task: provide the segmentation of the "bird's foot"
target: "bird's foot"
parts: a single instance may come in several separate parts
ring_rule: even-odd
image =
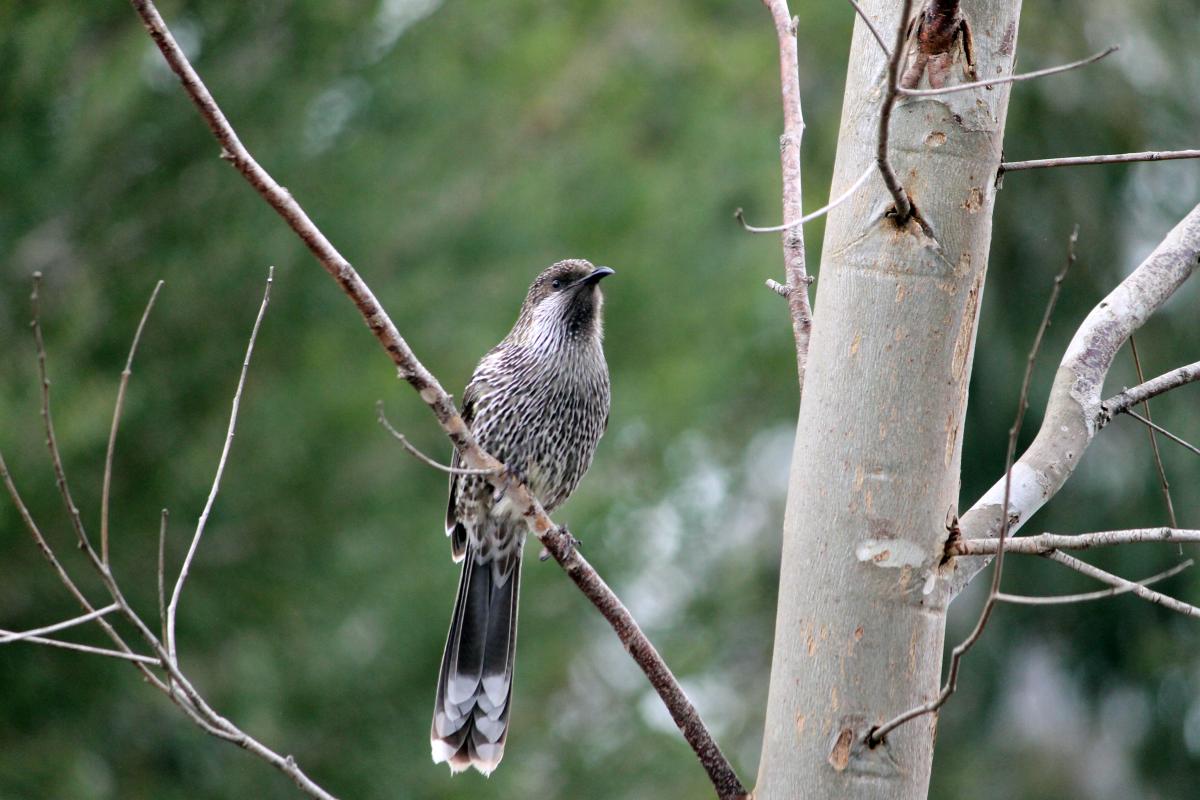
[[[503,480],[499,488],[495,489],[493,493],[493,505],[497,505],[504,499],[510,486],[515,483],[522,484],[528,486],[527,477],[522,467],[505,465],[502,474]]]
[[[566,536],[567,547],[564,556],[564,560],[570,556],[582,543],[581,540],[572,535],[566,525],[559,525],[555,532]],[[551,554],[547,548],[543,547],[539,555],[539,560],[543,562],[551,558]]]

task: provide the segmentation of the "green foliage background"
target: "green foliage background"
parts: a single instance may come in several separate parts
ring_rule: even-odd
[[[171,508],[170,559],[178,564],[211,479],[244,346],[269,263],[277,266],[274,299],[260,337],[229,469],[179,617],[182,661],[216,707],[344,798],[703,797],[710,791],[701,771],[612,634],[553,565],[534,565],[526,572],[514,724],[505,765],[489,781],[429,764],[427,735],[436,671],[457,576],[441,533],[445,479],[404,455],[374,422],[374,401],[385,399],[396,424],[429,453],[447,450],[425,407],[401,383],[344,298],[272,212],[229,169],[125,3],[0,3],[0,444],[27,499],[76,574],[87,575],[57,501],[40,431],[27,297],[31,272],[45,272],[44,316],[59,433],[86,523],[97,529],[99,487],[112,400],[130,337],[153,282],[167,280],[136,363],[117,455],[113,512],[115,569],[137,605],[151,616],[158,509]],[[755,0],[639,3],[436,0],[238,2],[170,2],[162,10],[246,142],[364,274],[425,363],[454,391],[510,324],[530,278],[553,259],[579,255],[618,269],[608,291],[607,347],[615,385],[612,424],[585,485],[561,513],[682,678],[744,778],[754,778],[767,684],[782,506],[796,406],[792,344],[784,304],[761,284],[782,271],[778,239],[742,234],[730,217],[739,205],[759,224],[778,217],[777,52],[768,16]],[[1195,623],[1128,598],[1041,611],[1004,607],[965,667],[961,691],[942,716],[934,798],[1192,797],[1200,761],[1200,640]],[[1010,174],[999,197],[965,442],[963,503],[968,506],[999,473],[1025,354],[1072,224],[1080,223],[1079,256],[1039,365],[1025,440],[1033,433],[1056,361],[1081,317],[1200,197],[1200,165],[1183,162]],[[296,790],[266,765],[197,731],[123,664],[20,644],[0,649],[0,798],[291,798]],[[1124,49],[1101,65],[1014,89],[1005,152],[1017,158],[1197,145],[1200,19],[1193,1],[1062,0],[1027,8],[1019,39],[1023,68],[1049,66],[1117,42]],[[1073,531],[1165,523],[1145,432],[1123,419],[1097,439],[1072,482],[1032,528]],[[799,2],[807,207],[826,201],[852,17],[844,2]],[[0,627],[26,629],[78,613],[4,502],[0,502]],[[1138,338],[1148,373],[1198,358],[1197,290],[1187,286]],[[1200,461],[1168,442],[1161,446],[1182,525],[1200,526]],[[1039,594],[1092,588],[1049,565],[1014,558],[1005,587]],[[1200,439],[1195,388],[1156,401],[1154,415],[1186,438]],[[1179,559],[1171,548],[1147,546],[1097,559],[1139,578]],[[948,639],[957,640],[973,620],[979,592],[954,606]],[[1200,571],[1166,585],[1184,598],[1200,598]],[[810,264],[819,265],[822,222],[809,225]],[[1134,382],[1124,353],[1110,386]]]

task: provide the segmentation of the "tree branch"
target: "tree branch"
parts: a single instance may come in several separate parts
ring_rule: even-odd
[[[492,475],[496,471],[488,469],[481,469],[458,468],[445,465],[428,456],[410,443],[405,435],[401,433],[390,423],[385,414],[383,401],[377,401],[377,407],[378,421],[384,429],[403,446],[408,453],[423,463],[440,471],[453,475]]]
[[[1127,593],[1130,589],[1126,587],[1113,587],[1108,589],[1091,592],[1074,594],[1043,596],[1031,596],[1001,593],[996,596],[998,601],[1012,604],[1025,605],[1057,605],[1087,602]],[[1188,559],[1171,568],[1135,583],[1146,587],[1180,573],[1194,564],[1193,559]]]
[[[1118,154],[1066,157],[1007,162],[1001,163],[998,175],[1002,175],[1008,172],[1072,166],[1188,159],[1200,158],[1200,150],[1191,150],[1133,152]]]
[[[904,724],[926,714],[937,712],[955,692],[962,659],[980,639],[997,603],[1003,572],[1005,548],[1009,526],[1006,519],[1001,527],[997,541],[998,547],[989,594],[980,612],[975,626],[969,635],[953,649],[946,681],[937,697],[927,703],[917,706],[870,730],[865,743],[871,748],[881,744],[889,733]],[[1018,437],[1028,405],[1028,399],[1035,363],[1046,331],[1049,326],[1062,284],[1069,270],[1076,260],[1075,247],[1078,237],[1077,224],[1069,238],[1067,261],[1055,278],[1045,307],[1044,314],[1029,352],[1014,421],[1010,428],[1005,462],[1004,501],[1007,507],[1011,490],[1012,470]],[[952,525],[952,535],[957,532],[957,525]]]
[[[1054,550],[1082,550],[1136,543],[1200,543],[1200,530],[1157,527],[1096,532],[1071,535],[1044,533],[1039,535],[1015,538],[1002,542],[998,539],[958,539],[948,544],[947,553],[953,556],[965,556],[994,555],[999,552],[1042,555]]]
[[[1116,415],[1127,412],[1133,407],[1161,394],[1200,379],[1200,360],[1170,371],[1138,385],[1127,389],[1103,402],[1099,419],[1097,425],[1102,428],[1107,425]]]
[[[1119,589],[1133,593],[1140,598],[1193,618],[1200,618],[1200,608],[1152,590],[1146,587],[1095,567],[1078,559],[1056,550],[1044,554],[1043,557]]]
[[[125,366],[122,372],[117,394],[106,454],[101,496],[101,559],[105,564],[109,563],[109,508],[113,460],[119,423],[132,365],[146,322],[164,282],[159,280],[152,291],[133,338]]]
[[[256,339],[269,303],[274,271],[273,265],[269,269],[262,301],[250,335],[239,378],[233,399],[227,432],[210,491],[203,509],[199,517],[195,531],[166,609],[166,649],[172,661],[177,664],[178,655],[175,631],[176,616],[183,588],[206,526],[207,521],[220,488],[221,481],[235,434],[240,403]]]
[[[1167,514],[1168,525],[1173,528],[1179,527],[1175,512],[1170,486],[1162,459],[1155,430],[1149,429],[1148,434],[1157,474]],[[1145,379],[1136,343],[1135,335],[1131,334],[1129,340],[1131,352],[1139,383],[1144,383]],[[1144,399],[1142,405],[1147,421],[1152,422],[1149,399]]]
[[[785,0],[762,0],[772,16],[777,35],[780,64],[780,84],[783,119],[783,132],[780,138],[783,219],[785,228],[782,237],[787,294],[796,348],[799,392],[803,394],[812,324],[812,311],[808,292],[809,278],[807,274],[803,233],[801,222],[803,217],[802,204],[800,148],[805,127],[799,87],[799,70],[795,23]]]
[[[35,638],[48,633],[53,633],[89,622],[119,609],[115,603],[80,616],[47,626],[23,632],[0,632],[0,645],[22,640]]]
[[[1117,51],[1120,46],[1114,45],[1105,50],[1081,60],[1058,66],[1021,74],[954,85],[927,89],[916,89],[900,87],[899,92],[907,96],[916,97],[925,97],[941,95],[962,91],[1030,80],[1064,72],[1085,66],[1100,60]]]
[[[891,113],[900,92],[899,84],[901,63],[904,55],[907,29],[912,12],[912,0],[903,0],[901,14],[897,26],[894,45],[888,67],[887,82],[887,90],[881,107],[876,159],[876,163],[886,186],[894,201],[897,224],[903,226],[914,214],[914,208],[906,191],[900,183],[890,162],[888,145]],[[929,236],[928,226],[922,225]]]
[[[1012,496],[1007,515],[1002,512],[1005,480],[1001,479],[963,515],[960,523],[964,539],[993,538],[998,535],[1007,516],[1014,533],[1064,485],[1102,424],[1101,390],[1116,353],[1127,337],[1144,323],[1196,270],[1200,253],[1200,206],[1196,207],[1176,226],[1138,268],[1092,310],[1076,332],[1060,364],[1039,433],[1012,469]],[[948,566],[949,589],[952,598],[987,564],[987,557],[954,559]]]
[[[739,207],[735,212],[734,217],[745,231],[756,234],[783,232],[816,219],[828,213],[847,200],[863,186],[875,171],[876,165],[871,165],[862,174],[846,191],[824,206],[790,223],[767,227],[758,227],[749,225],[745,220],[743,210]]]
[[[1158,432],[1168,439],[1182,446],[1197,455],[1200,455],[1200,448],[1190,443],[1161,426],[1131,410],[1124,412],[1129,416],[1147,426],[1150,430]]]
[[[401,378],[407,381],[430,408],[467,468],[493,470],[489,480],[495,487],[505,489],[507,498],[526,520],[530,531],[546,548],[608,620],[658,692],[678,726],[701,761],[721,798],[745,796],[745,790],[668,668],[622,604],[581,555],[570,544],[570,535],[556,526],[526,486],[499,472],[504,466],[477,444],[444,388],[420,362],[360,275],[317,227],[296,200],[265,171],[249,153],[169,31],[151,0],[130,0],[147,31],[223,149],[222,154],[299,237],[356,306],[370,330],[389,355]]]

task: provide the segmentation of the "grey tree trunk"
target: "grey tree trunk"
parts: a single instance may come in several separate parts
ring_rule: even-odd
[[[915,800],[927,797],[937,719],[925,716],[894,731],[880,747],[863,744],[870,728],[935,696],[939,686],[948,591],[938,569],[947,535],[947,515],[957,508],[963,420],[991,234],[991,221],[1009,90],[1002,85],[934,97],[901,99],[891,115],[891,159],[897,174],[935,235],[930,240],[914,222],[901,229],[886,214],[893,202],[879,178],[831,214],[826,229],[811,346],[790,476],[770,691],[756,798],[869,798]],[[875,158],[880,104],[886,92],[886,58],[860,19],[855,26],[831,196],[849,186]],[[979,78],[1012,73],[1021,0],[978,0],[961,4],[971,27]],[[865,0],[863,7],[891,43],[902,5],[894,0]],[[949,82],[965,82],[960,55]]]

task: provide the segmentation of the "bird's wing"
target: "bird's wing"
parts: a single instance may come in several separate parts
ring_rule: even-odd
[[[465,553],[467,541],[467,533],[464,525],[458,519],[456,510],[459,487],[463,477],[452,473],[449,480],[449,492],[445,523],[447,536],[451,537],[452,555],[454,562],[461,561]],[[474,380],[464,390],[461,418],[470,430],[473,421],[477,394]],[[450,463],[453,470],[463,466],[457,448],[453,448]]]

